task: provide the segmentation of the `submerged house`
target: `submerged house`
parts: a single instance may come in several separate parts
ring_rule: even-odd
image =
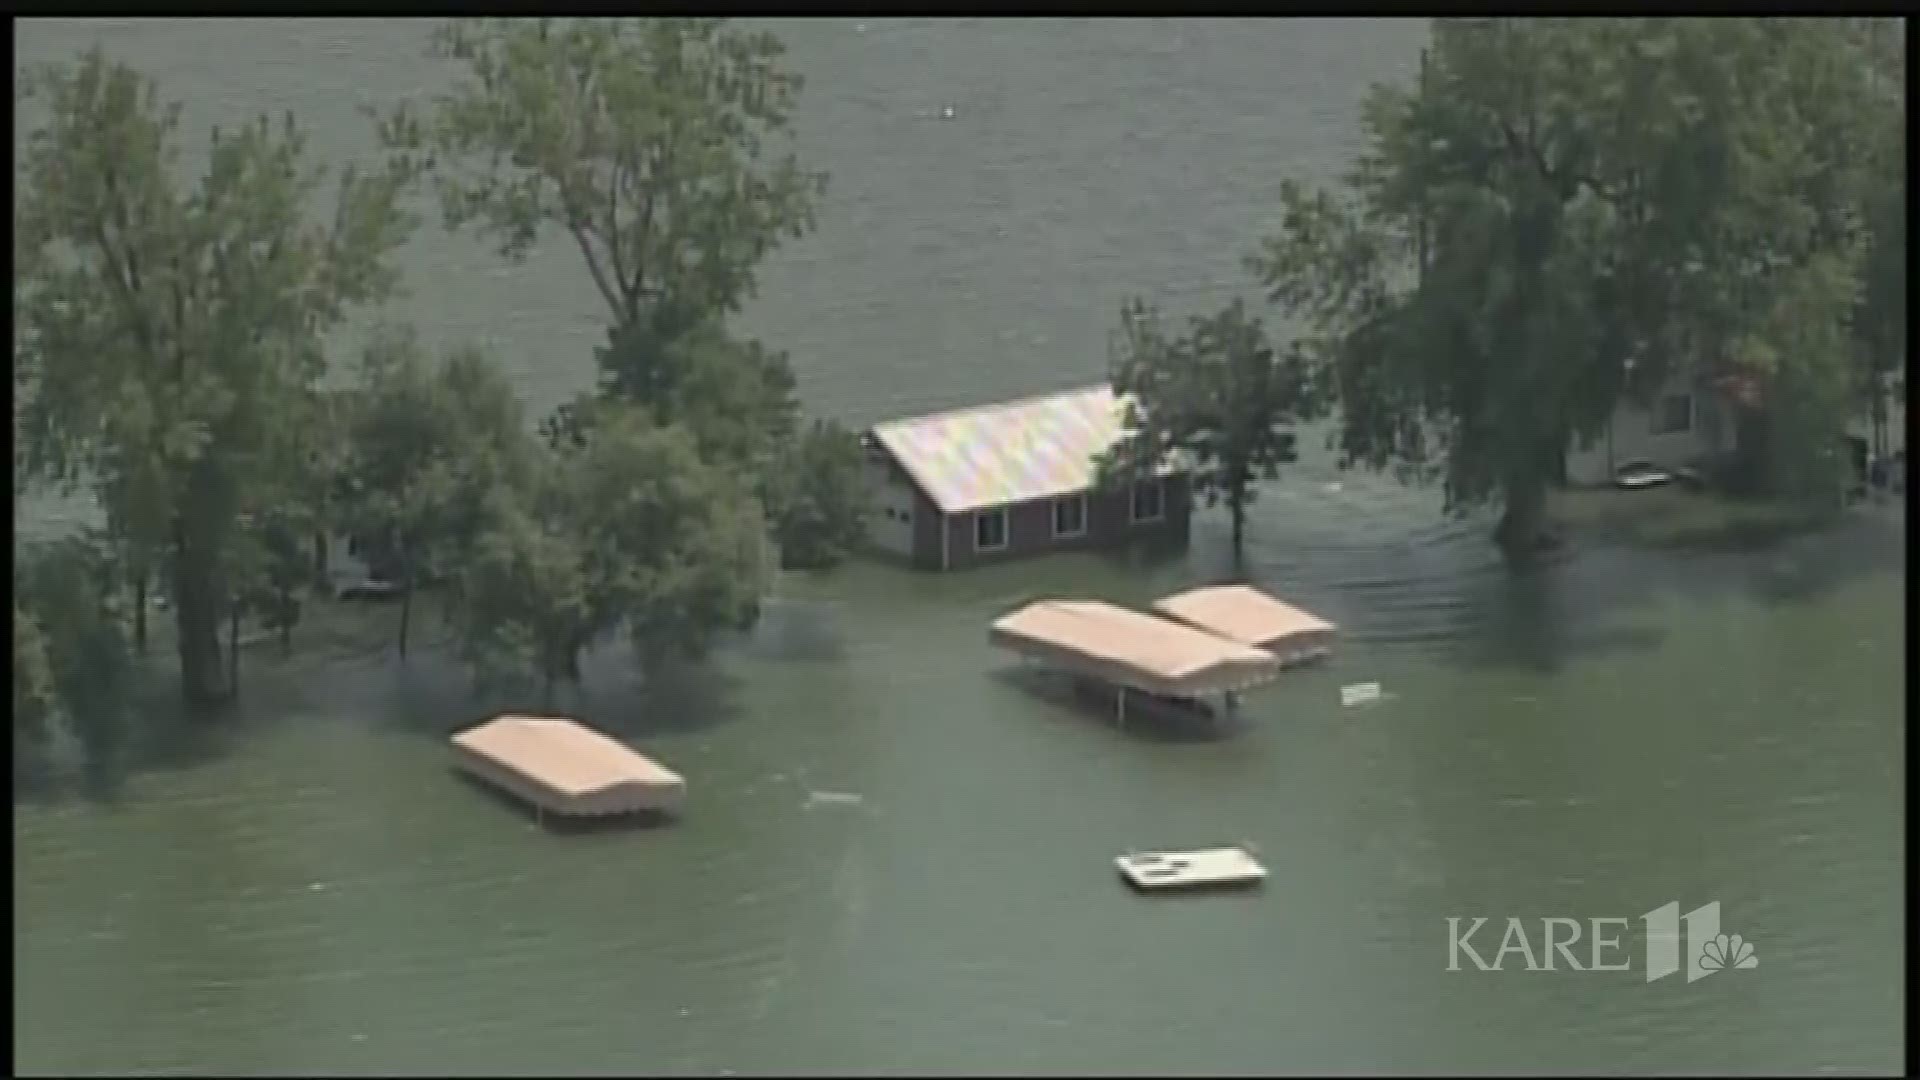
[[[1666,470],[1697,467],[1734,450],[1737,427],[1733,403],[1709,381],[1688,372],[1671,376],[1648,403],[1624,400],[1617,406],[1602,431],[1572,447],[1565,459],[1565,481],[1572,486],[1593,486],[1611,483],[1618,469],[1630,463],[1644,462]]]
[[[1601,432],[1571,449],[1566,456],[1565,481],[1574,487],[1608,484],[1622,466],[1640,461],[1668,471],[1732,459],[1739,447],[1743,411],[1749,416],[1764,416],[1763,389],[1753,378],[1735,373],[1715,375],[1681,372],[1670,376],[1648,403],[1622,400]],[[1871,408],[1859,403],[1838,434],[1863,481],[1871,459],[1905,455],[1904,397],[1897,383],[1890,380],[1882,390],[1883,414],[1880,424],[1873,421]]]
[[[1096,487],[1096,459],[1124,434],[1124,403],[1106,384],[1018,400],[875,424],[864,436],[870,493],[869,540],[874,550],[924,569],[952,569],[1057,550],[1114,546],[1138,540],[1187,538],[1192,494],[1187,473],[1173,461],[1163,462],[1149,480],[1107,488]]]

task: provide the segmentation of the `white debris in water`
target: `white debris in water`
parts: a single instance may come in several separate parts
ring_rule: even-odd
[[[949,104],[943,106],[940,113],[941,119],[954,119],[956,112],[954,105]]]
[[[857,807],[863,805],[864,797],[858,793],[829,791],[819,791],[809,790],[802,809],[812,809],[818,806],[834,806]]]
[[[310,883],[308,886],[309,891],[316,892],[324,891],[327,886],[325,882],[316,881]]]
[[[1382,695],[1380,684],[1376,682],[1345,685],[1341,690],[1341,698],[1343,706],[1352,706],[1379,700]]]
[[[866,33],[868,28],[866,22],[856,23],[854,28],[856,33]]]
[[[354,1033],[351,1037],[352,1041],[357,1042],[364,1042],[367,1040],[367,1036],[363,1033]]]
[[[691,1009],[687,1007],[681,1007],[678,1011],[678,1015],[683,1018],[691,1016]]]
[[[1343,489],[1343,483],[1336,481],[1324,483],[1324,490],[1329,493],[1340,493]]]

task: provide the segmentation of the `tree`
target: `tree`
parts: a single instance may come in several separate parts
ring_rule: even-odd
[[[45,636],[36,617],[21,605],[17,566],[13,609],[13,731],[14,775],[17,782],[41,771],[46,763],[55,725],[60,722],[59,706]]]
[[[1102,463],[1108,475],[1135,476],[1176,452],[1192,462],[1194,487],[1212,505],[1224,500],[1232,516],[1232,544],[1236,556],[1242,551],[1246,509],[1255,497],[1255,480],[1277,478],[1280,465],[1295,461],[1295,423],[1314,418],[1319,408],[1308,362],[1297,350],[1280,356],[1268,343],[1259,319],[1250,318],[1238,299],[1214,315],[1192,318],[1187,336],[1170,337],[1157,310],[1137,298],[1123,307],[1111,378],[1116,392],[1129,395],[1125,421],[1128,433]]]
[[[1672,372],[1771,371],[1786,324],[1777,316],[1813,264],[1840,273],[1852,245],[1843,110],[1852,97],[1844,35],[1813,20],[1503,19],[1439,19],[1422,79],[1413,88],[1376,87],[1366,109],[1367,147],[1336,193],[1285,187],[1281,227],[1251,262],[1277,303],[1312,330],[1307,344],[1341,402],[1340,446],[1347,462],[1443,479],[1450,510],[1495,500],[1505,509],[1496,536],[1511,556],[1524,558],[1548,536],[1544,498],[1572,441],[1598,432],[1621,401],[1646,395]],[[1830,452],[1833,418],[1823,418],[1826,437],[1795,450],[1812,458]],[[1842,310],[1811,310],[1802,296],[1798,314],[1833,325]],[[1814,292],[1836,306],[1851,293],[1839,287]],[[1843,356],[1801,358],[1830,372]]]
[[[643,410],[615,403],[593,403],[577,438],[533,447],[540,460],[511,484],[494,485],[472,555],[450,577],[450,610],[463,654],[483,676],[531,675],[550,692],[558,681],[579,679],[579,656],[591,645],[624,628],[645,672],[652,673],[667,660],[699,657],[720,630],[751,626],[767,573],[757,501],[741,478],[703,462],[691,434],[678,425],[658,425]]]
[[[113,609],[112,555],[83,540],[68,538],[16,552],[15,599],[15,742],[30,754],[30,764],[44,764],[50,746],[68,731],[78,741],[87,771],[97,779],[111,774],[124,743],[136,662],[124,623]]]
[[[477,529],[485,488],[502,481],[501,468],[527,438],[520,402],[496,367],[476,349],[457,349],[430,366],[412,332],[382,334],[363,354],[360,388],[345,422],[347,452],[340,465],[341,519],[350,532],[366,540],[389,561],[402,597],[396,648],[406,658],[415,587],[439,578],[462,560]]]
[[[424,120],[404,107],[384,119],[381,134],[396,149],[428,152],[451,229],[474,223],[498,241],[503,257],[523,259],[544,227],[557,226],[576,242],[616,327],[644,328],[662,348],[719,314],[732,313],[752,293],[756,265],[782,241],[808,230],[824,176],[803,170],[791,154],[768,161],[763,144],[786,131],[802,80],[778,66],[783,47],[775,34],[735,30],[717,18],[555,19],[456,19],[435,33],[433,54],[464,64],[471,77],[437,100]],[[645,354],[621,354],[632,366],[608,374],[636,397],[647,398]]]
[[[433,54],[463,64],[469,76],[422,116],[403,106],[380,123],[384,142],[433,170],[449,228],[476,227],[516,262],[550,229],[571,237],[610,315],[609,344],[597,351],[602,394],[645,407],[663,424],[682,423],[694,433],[702,451],[752,475],[775,529],[796,527],[803,515],[780,513],[776,496],[797,486],[831,487],[833,477],[793,482],[775,474],[797,459],[832,467],[831,458],[800,452],[799,404],[786,356],[732,336],[725,323],[754,292],[758,265],[783,242],[808,232],[826,177],[768,146],[786,135],[802,80],[779,64],[785,48],[774,34],[739,30],[716,18],[457,20],[435,35]],[[835,503],[844,520],[780,541],[796,550],[857,534],[857,507]],[[547,428],[556,438],[581,423],[572,403]],[[820,551],[819,563],[839,557],[838,549]]]
[[[1904,27],[1898,19],[1859,19],[1862,47],[1867,55],[1865,101],[1858,114],[1865,124],[1865,163],[1859,174],[1864,238],[1861,270],[1862,287],[1853,322],[1854,339],[1860,363],[1860,393],[1866,398],[1872,419],[1876,454],[1885,452],[1888,400],[1902,396],[1893,382],[1904,371],[1907,348],[1906,320],[1907,272],[1905,75]]]
[[[220,579],[251,493],[283,455],[267,451],[270,443],[294,433],[301,402],[325,369],[320,337],[356,306],[384,298],[395,283],[388,259],[412,225],[397,201],[410,178],[398,167],[373,175],[342,172],[334,211],[323,224],[307,220],[308,207],[325,174],[307,163],[304,137],[290,116],[277,125],[264,117],[236,131],[213,130],[205,172],[191,189],[177,179],[179,107],[161,104],[152,81],[95,50],[73,65],[51,67],[24,77],[24,90],[45,107],[46,118],[24,141],[16,206],[16,250],[30,253],[15,283],[16,311],[37,383],[23,425],[35,470],[72,486],[89,482],[107,514],[144,541],[145,522],[157,520],[174,604],[183,695],[193,705],[225,699],[218,633],[228,586]]]
[[[798,442],[793,459],[776,470],[768,497],[782,569],[812,570],[830,568],[842,554],[862,543],[869,496],[859,438],[837,424],[817,419]]]

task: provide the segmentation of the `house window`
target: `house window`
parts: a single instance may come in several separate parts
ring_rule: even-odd
[[[1164,517],[1164,486],[1159,479],[1137,483],[1133,486],[1131,497],[1131,520],[1136,523],[1143,523],[1159,521]]]
[[[1084,494],[1060,497],[1053,503],[1053,535],[1056,539],[1085,536],[1087,529],[1087,499]]]
[[[1689,433],[1693,427],[1693,398],[1689,393],[1665,395],[1661,400],[1654,418],[1653,434],[1658,435]]]
[[[1004,550],[1007,545],[1007,511],[1003,508],[980,511],[975,514],[975,534],[974,538],[976,551],[985,552]]]

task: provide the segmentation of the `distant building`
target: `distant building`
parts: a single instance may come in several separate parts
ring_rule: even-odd
[[[1621,466],[1641,461],[1667,470],[1697,467],[1734,449],[1737,428],[1734,407],[1725,394],[1709,382],[1691,374],[1676,374],[1647,402],[1621,401],[1601,432],[1575,446],[1566,456],[1565,479],[1572,486],[1595,486],[1610,483]]]
[[[1762,409],[1762,386],[1749,376],[1729,375],[1713,377],[1690,373],[1674,373],[1649,402],[1621,401],[1603,431],[1574,447],[1566,456],[1565,481],[1575,487],[1611,483],[1617,468],[1642,461],[1666,470],[1699,466],[1731,456],[1737,448],[1740,408]],[[1878,432],[1866,407],[1849,416],[1842,436],[1863,475],[1870,460],[1905,455],[1905,414],[1902,383],[1890,379],[1884,392],[1888,404]]]
[[[1141,539],[1186,539],[1190,523],[1191,491],[1188,474],[1169,461],[1151,479],[1103,490],[1095,487],[1096,458],[1123,436],[1123,402],[1105,385],[877,424],[864,435],[871,502],[869,538],[874,549],[924,569],[952,569],[1064,549],[1109,547]]]

